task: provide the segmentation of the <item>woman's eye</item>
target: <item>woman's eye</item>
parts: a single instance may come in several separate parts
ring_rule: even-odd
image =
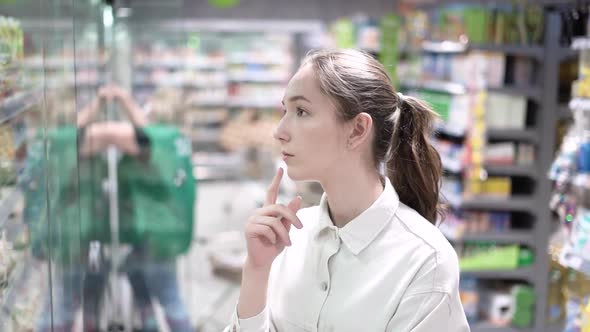
[[[300,108],[297,108],[297,113],[296,113],[298,117],[300,117],[304,115],[305,115],[305,111]]]

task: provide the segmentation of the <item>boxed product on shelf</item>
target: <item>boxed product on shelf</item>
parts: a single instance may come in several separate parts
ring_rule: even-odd
[[[491,143],[487,145],[484,152],[484,156],[485,164],[490,165],[511,165],[515,164],[516,146],[513,142],[505,142],[503,143]]]
[[[467,319],[470,324],[474,324],[479,321],[480,291],[478,279],[471,277],[466,277],[462,276],[460,279],[459,286],[460,296],[464,311]]]
[[[491,290],[486,291],[481,301],[482,314],[481,318],[491,325],[498,327],[504,327],[513,326],[519,328],[525,328],[531,326],[533,322],[535,303],[535,295],[534,288],[525,284],[515,284],[507,288]]]
[[[477,242],[465,244],[460,251],[460,255],[459,264],[462,272],[489,270],[514,270],[520,267],[530,266],[534,262],[533,251],[526,247],[517,245],[498,245],[493,243]]]
[[[534,62],[530,58],[522,56],[517,56],[519,57],[514,57],[514,61],[512,69],[507,71],[507,75],[506,82],[509,84],[513,84],[517,86],[530,86],[534,73]]]
[[[495,5],[485,6],[481,5],[459,4],[447,5],[431,13],[430,39],[438,40],[468,40],[474,43],[535,44],[541,43],[544,23],[543,10],[541,6],[532,3],[520,6],[512,5]]]
[[[505,82],[505,77],[506,69],[505,71],[506,63],[506,55],[502,53],[498,53],[488,52],[486,55],[487,66],[486,75],[486,83],[488,87],[500,87],[504,86]]]
[[[461,276],[459,287],[461,301],[463,306],[469,323],[473,326],[479,323],[485,323],[490,326],[497,327],[509,327],[524,328],[532,326],[534,317],[536,296],[533,287],[527,284],[516,282],[507,282],[489,281],[481,280],[469,275]]]
[[[471,233],[485,233],[489,232],[500,233],[508,231],[510,229],[511,219],[510,213],[506,212],[478,212],[470,211],[464,213],[464,220],[467,225],[466,232]]]
[[[478,181],[469,187],[470,192],[466,192],[466,195],[478,197],[509,198],[511,194],[512,190],[512,179],[509,177],[488,177],[487,179]]]
[[[517,157],[516,161],[518,165],[533,165],[536,159],[536,150],[534,145],[529,143],[518,143],[516,151],[516,155]]]
[[[449,240],[460,240],[463,236],[471,234],[507,233],[511,228],[511,214],[507,212],[470,211],[463,211],[454,209],[448,212],[445,216],[444,221],[439,225],[439,229]]]
[[[457,173],[461,172],[463,167],[464,153],[464,146],[461,144],[457,144],[450,141],[446,141],[441,139],[435,139],[431,141],[433,145],[439,153],[444,169],[452,172]]]
[[[527,98],[523,97],[491,92],[487,95],[486,108],[486,126],[491,129],[524,129],[526,125]]]
[[[441,198],[452,206],[459,207],[462,201],[463,185],[462,181],[459,177],[449,176],[444,176],[443,178],[441,190]]]
[[[503,291],[486,291],[481,301],[482,315],[482,319],[489,323],[491,325],[498,327],[507,327],[511,325],[512,317],[515,311],[513,298],[510,293]]]

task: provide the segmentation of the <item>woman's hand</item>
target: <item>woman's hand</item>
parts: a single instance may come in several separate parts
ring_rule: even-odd
[[[107,100],[108,101],[112,101],[116,99],[118,99],[123,102],[124,102],[130,99],[130,95],[129,94],[126,90],[119,86],[117,85],[112,84],[102,87],[99,91],[99,96]]]
[[[120,102],[130,119],[134,126],[141,127],[145,127],[148,123],[147,117],[139,104],[135,101],[130,93],[125,89],[119,86],[114,84],[110,84],[105,86],[99,90],[99,96],[104,99],[110,102],[115,101]]]
[[[276,204],[279,189],[279,185],[283,175],[283,169],[279,168],[267,192],[267,196],[264,206],[256,211],[249,219],[245,229],[245,233],[247,244],[247,251],[248,255],[246,263],[250,268],[257,269],[269,269],[276,257],[283,251],[285,247],[291,245],[289,234],[290,227],[293,225],[299,229],[303,227],[301,222],[296,215],[301,205],[301,197],[294,198],[287,206],[280,204]]]

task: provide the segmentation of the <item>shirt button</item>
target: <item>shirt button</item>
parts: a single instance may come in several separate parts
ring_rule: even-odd
[[[328,283],[326,282],[322,282],[320,286],[321,290],[323,291],[327,291],[328,289]]]

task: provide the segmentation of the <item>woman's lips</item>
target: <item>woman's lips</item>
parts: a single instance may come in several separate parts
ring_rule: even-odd
[[[286,161],[288,159],[293,157],[294,155],[284,152],[282,152],[282,159]]]

